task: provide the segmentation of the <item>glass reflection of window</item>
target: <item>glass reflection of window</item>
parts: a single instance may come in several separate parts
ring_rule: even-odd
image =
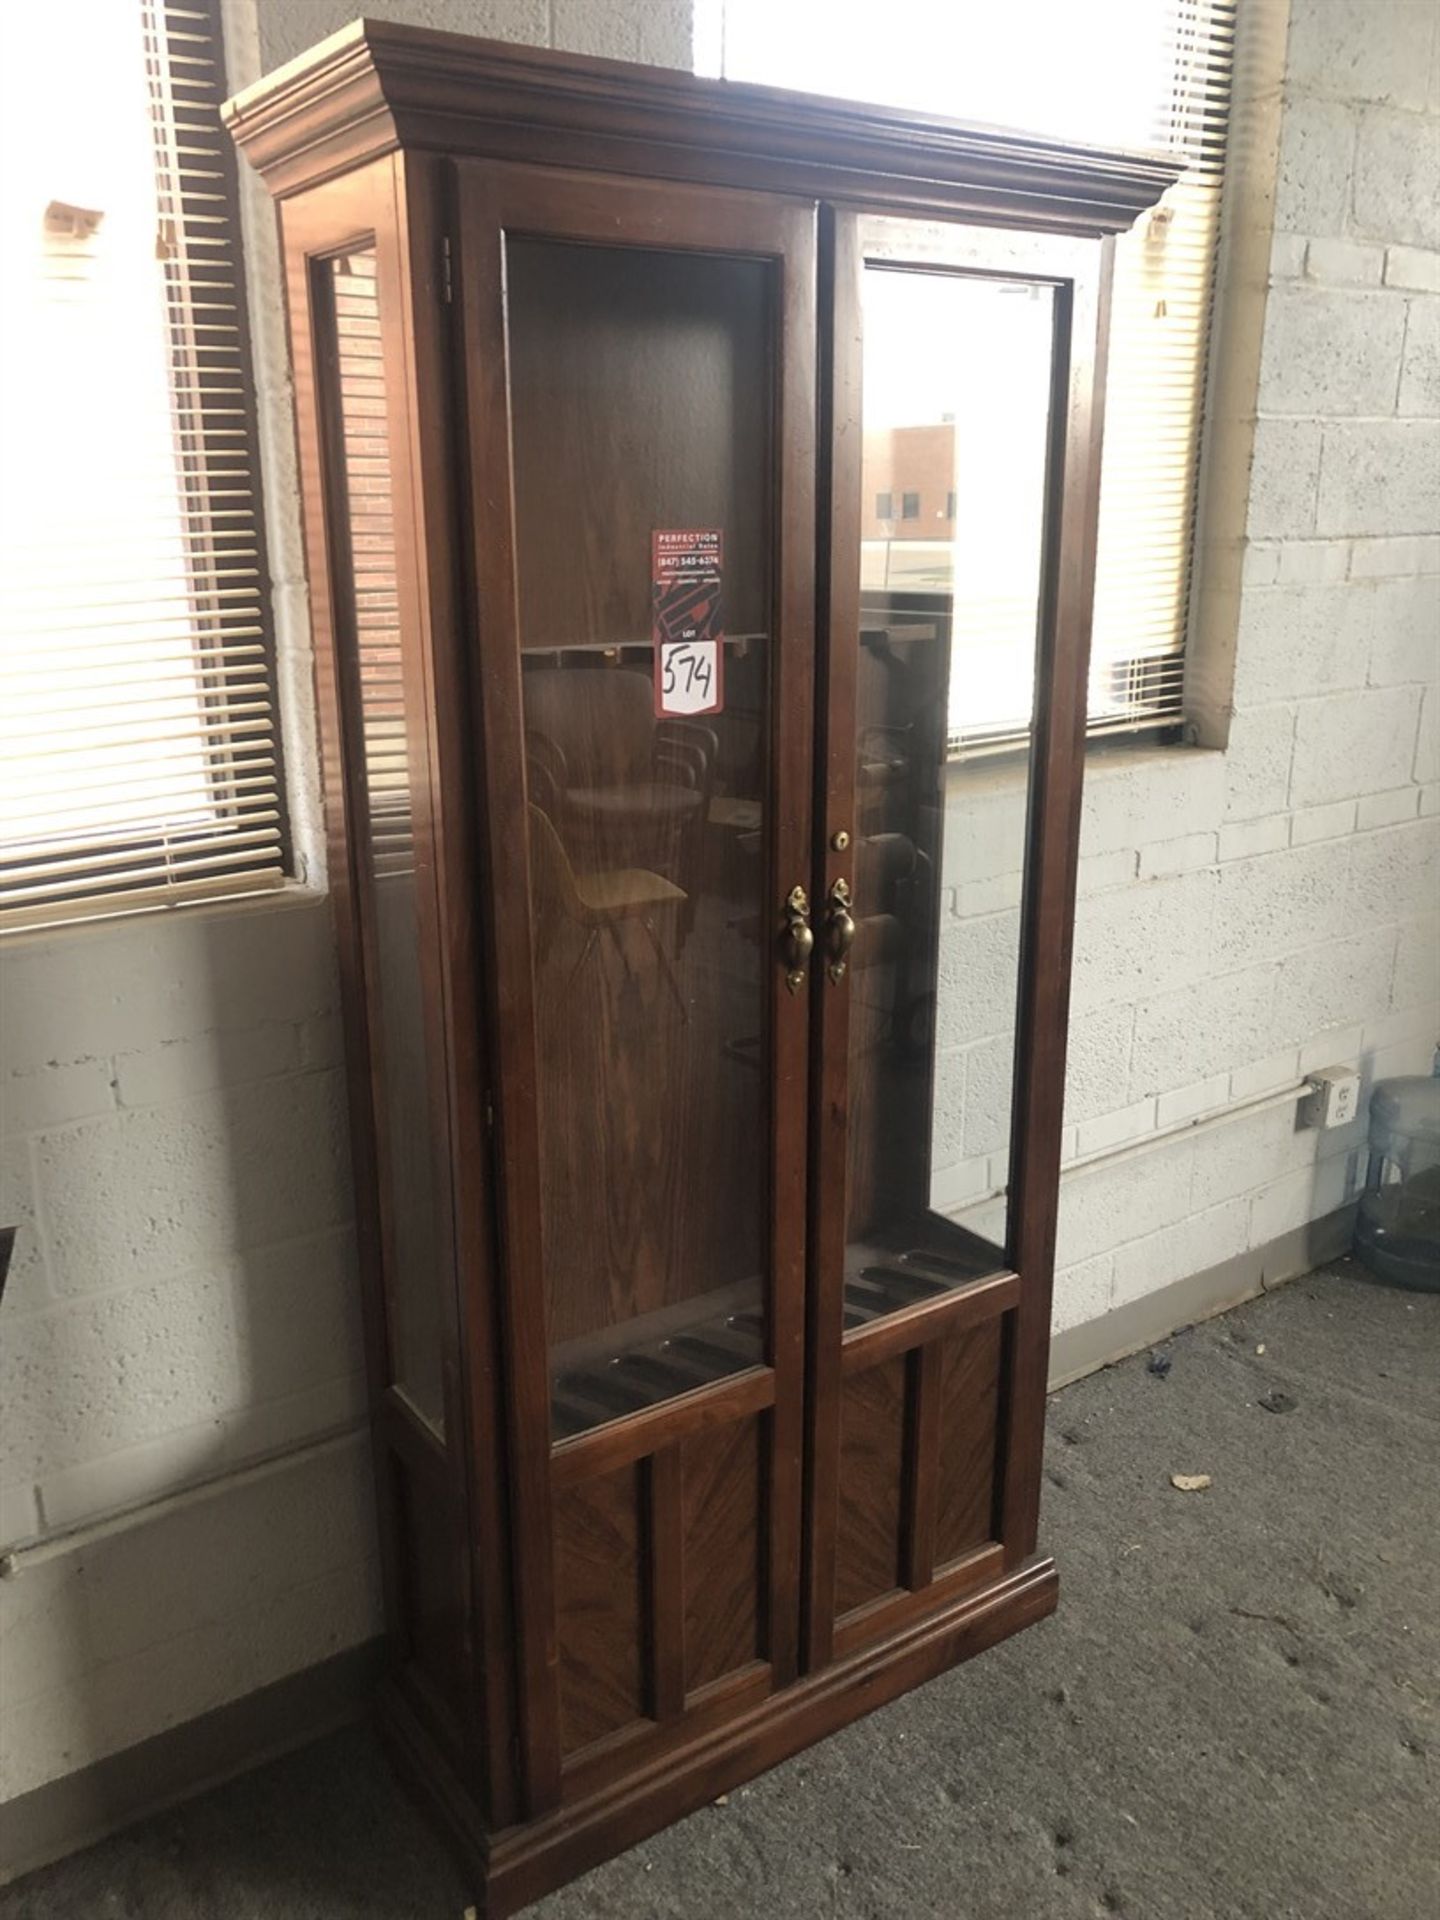
[[[395,1382],[423,1418],[439,1430],[442,1413],[437,1157],[431,1121],[417,915],[413,811],[401,640],[393,498],[386,419],[386,392],[375,254],[367,248],[329,262],[319,285],[335,337],[333,375],[348,544],[348,580],[363,766],[363,813],[355,826],[369,870],[365,888],[378,1019],[372,1039],[377,1069],[377,1128],[385,1193],[385,1278],[391,1365]]]
[[[862,527],[862,593],[856,690],[857,778],[854,824],[855,936],[849,1062],[851,1138],[846,1309],[851,1326],[1001,1268],[1009,1238],[1010,1119],[1015,1060],[1025,782],[1008,777],[996,792],[983,765],[949,770],[957,745],[988,736],[1023,755],[1032,701],[1044,554],[1056,300],[1050,286],[872,263],[863,277],[862,502],[871,500],[881,478],[918,513]]]
[[[902,516],[894,528],[868,527],[862,550],[862,589],[871,592],[956,596],[948,705],[950,738],[978,739],[1027,731],[1033,704],[1034,645],[1047,447],[1053,303],[1048,289],[1027,285],[873,269],[865,275],[865,464],[891,473],[901,497]],[[921,496],[946,499],[946,515],[926,521],[919,512]]]

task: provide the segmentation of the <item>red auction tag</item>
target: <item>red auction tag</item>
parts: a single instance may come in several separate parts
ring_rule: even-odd
[[[658,716],[686,716],[719,712],[723,705],[723,637],[721,619],[722,532],[717,529],[652,531],[652,586],[655,710]]]

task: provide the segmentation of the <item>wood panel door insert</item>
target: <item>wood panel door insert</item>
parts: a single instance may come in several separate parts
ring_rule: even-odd
[[[815,212],[807,203],[492,166],[461,166],[457,292],[470,453],[480,730],[484,751],[503,1259],[524,1804],[539,1812],[602,1771],[672,1742],[725,1702],[793,1677],[798,1645],[808,1042],[799,917],[812,842]]]
[[[822,601],[811,1223],[806,1663],[814,1668],[1033,1552],[1057,1174],[1089,599],[1084,540],[1092,528],[1094,350],[1100,245],[826,210],[822,254],[824,499],[830,545]]]

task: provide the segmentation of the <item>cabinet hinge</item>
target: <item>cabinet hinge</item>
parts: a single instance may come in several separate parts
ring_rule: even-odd
[[[453,295],[451,239],[447,234],[441,237],[441,279],[442,297],[445,304],[451,304]]]
[[[485,1098],[484,1108],[485,1114],[485,1123],[488,1131],[493,1134],[494,1128],[494,1107],[491,1095],[487,1092]]]

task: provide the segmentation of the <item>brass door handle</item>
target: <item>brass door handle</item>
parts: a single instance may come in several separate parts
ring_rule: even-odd
[[[856,924],[850,912],[851,896],[847,882],[842,878],[835,881],[828,896],[825,929],[825,947],[827,958],[827,974],[832,983],[838,984],[846,974],[849,952],[855,936]]]
[[[781,953],[786,969],[786,987],[794,995],[803,984],[816,939],[809,923],[809,902],[804,888],[798,885],[790,891],[785,904],[785,924],[781,938]]]

